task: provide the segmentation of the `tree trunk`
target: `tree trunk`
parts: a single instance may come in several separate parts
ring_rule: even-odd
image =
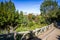
[[[9,26],[9,33],[13,33],[13,27],[11,26]]]

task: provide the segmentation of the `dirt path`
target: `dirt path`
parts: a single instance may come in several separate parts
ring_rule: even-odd
[[[60,40],[60,39],[58,39],[58,36],[60,36],[60,29],[57,29],[56,27],[56,29],[44,38],[43,40],[46,38],[46,40],[56,40]]]
[[[58,36],[60,36],[60,29],[54,28],[54,30],[51,29],[50,33],[48,33],[49,31],[48,32],[41,35],[42,36],[39,35],[42,40],[56,40],[60,40],[60,39],[58,39]]]

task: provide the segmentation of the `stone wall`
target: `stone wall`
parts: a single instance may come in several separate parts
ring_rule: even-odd
[[[21,40],[23,39],[25,40],[25,39],[28,39],[30,37],[29,35],[32,34],[31,37],[33,36],[36,37],[37,35],[41,35],[43,33],[47,31],[54,27],[54,24],[53,23],[47,26],[45,26],[41,28],[37,28],[38,29],[32,30],[32,31],[18,32],[18,34],[22,34],[23,36],[21,37]],[[31,32],[33,32],[31,33]],[[26,38],[24,39],[24,38]],[[35,36],[34,35],[35,35]]]
[[[7,34],[3,34],[1,35],[0,33],[0,40],[27,40],[37,38],[37,35],[40,35],[47,31],[52,29],[54,26],[53,22],[52,24],[51,24],[47,26],[41,27],[43,28],[38,28],[34,30],[21,32],[15,33],[17,32],[13,33]],[[41,39],[40,38],[40,40],[41,40]]]
[[[53,23],[47,26],[41,27],[43,28],[38,28],[35,30],[32,31],[34,32],[36,36],[41,34],[49,30],[53,27],[54,27]]]

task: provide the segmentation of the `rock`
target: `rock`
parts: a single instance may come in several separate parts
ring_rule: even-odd
[[[33,31],[30,31],[30,33],[24,34],[21,39],[22,40],[29,40],[34,38],[35,37],[35,33],[34,35]]]

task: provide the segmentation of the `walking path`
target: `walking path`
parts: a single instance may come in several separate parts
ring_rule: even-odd
[[[58,36],[60,36],[60,29],[57,29],[56,27],[56,29],[44,38],[43,40],[46,38],[46,40],[56,40],[60,40],[60,39],[58,39]]]
[[[60,29],[58,29],[54,27],[52,29],[46,32],[41,35],[40,35],[37,37],[43,39],[41,40],[60,40],[60,39],[58,39],[58,36],[60,36]]]

